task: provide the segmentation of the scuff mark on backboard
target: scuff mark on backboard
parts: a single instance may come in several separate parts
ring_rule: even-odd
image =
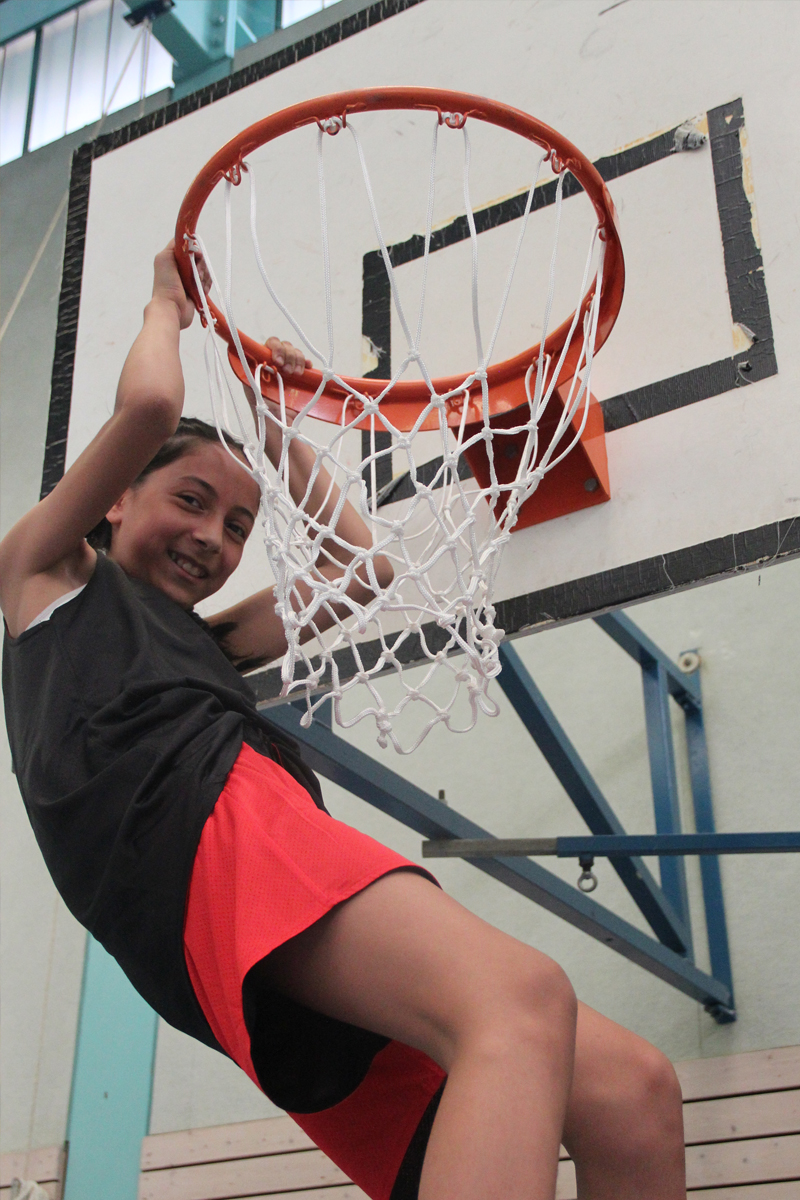
[[[754,331],[742,322],[734,322],[733,327],[734,354],[748,350],[758,339]]]
[[[738,130],[742,165],[742,181],[745,193],[750,209],[750,220],[753,237],[756,247],[761,250],[760,234],[755,204],[755,198],[751,159],[749,151],[749,140],[746,127],[743,123]]]
[[[374,343],[371,338],[366,335],[362,335],[362,351],[361,355],[362,367],[362,375],[368,376],[370,372],[376,371],[379,367],[380,357],[383,352],[381,348]]]

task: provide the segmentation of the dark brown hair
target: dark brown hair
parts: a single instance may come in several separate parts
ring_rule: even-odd
[[[177,460],[197,446],[201,442],[219,443],[219,433],[215,427],[198,418],[182,417],[174,434],[165,441],[134,482],[134,486],[142,482],[147,476]],[[87,540],[92,547],[98,550],[108,551],[111,547],[112,527],[104,516],[87,536]],[[224,431],[223,436],[227,445],[243,453],[243,447],[240,442]]]

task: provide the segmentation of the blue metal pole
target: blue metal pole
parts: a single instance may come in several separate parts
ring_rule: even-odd
[[[713,858],[720,854],[756,854],[800,852],[800,832],[796,831],[762,833],[705,833],[658,835],[611,835],[565,836],[544,838],[478,839],[451,839],[423,843],[423,857],[480,857],[488,855],[503,856],[556,856],[562,858],[587,856],[612,858],[635,854],[681,856],[692,855]]]
[[[88,934],[67,1132],[68,1150],[64,1200],[138,1200],[141,1144],[148,1131],[158,1016],[133,988],[113,958]]]
[[[597,834],[624,834],[624,829],[513,647],[506,642],[499,648],[503,668],[498,678],[498,682],[531,736],[591,831]],[[691,949],[691,934],[684,915],[677,910],[671,897],[667,896],[641,858],[615,858],[612,865],[660,941],[678,953],[685,953]]]
[[[720,864],[717,856],[702,856],[700,863],[710,961],[713,975],[728,985],[733,996],[733,981]],[[707,747],[702,708],[687,698],[683,703],[696,831],[700,834],[714,834],[715,828]],[[700,688],[699,674],[695,681]]]
[[[664,664],[644,654],[641,664],[650,768],[656,829],[659,834],[681,833],[681,823],[669,703],[668,676]],[[686,928],[690,930],[690,918],[684,859],[662,857],[659,861],[662,888],[681,918]],[[686,950],[691,955],[691,944]]]

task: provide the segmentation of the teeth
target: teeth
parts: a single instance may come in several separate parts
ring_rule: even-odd
[[[170,557],[176,564],[193,577],[198,578],[203,578],[207,573],[205,570],[192,562],[170,551]]]

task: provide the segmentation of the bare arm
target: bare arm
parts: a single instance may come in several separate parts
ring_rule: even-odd
[[[170,245],[156,257],[153,296],[145,309],[143,327],[127,357],[119,381],[113,415],[48,496],[25,515],[0,543],[0,603],[11,633],[18,634],[48,603],[90,579],[97,557],[84,538],[126,490],[177,426],[183,405],[184,385],[178,350],[180,331],[190,323],[194,309],[184,294]]]
[[[287,647],[282,623],[275,612],[274,587],[257,593],[209,619],[211,624],[227,628],[224,638],[225,647],[235,659],[250,666],[260,665],[283,654]],[[289,486],[293,501],[323,524],[330,523],[340,497],[340,488],[333,484],[324,466],[320,468],[309,495],[305,496],[315,462],[315,453],[311,447],[295,439],[290,446]],[[370,530],[350,502],[346,501],[337,520],[336,529],[337,537],[350,546],[368,548],[372,543]],[[326,539],[315,570],[332,580],[341,577],[355,555],[336,539]],[[272,352],[274,365],[287,375],[301,374],[308,363],[297,348],[271,337],[266,343]],[[349,598],[363,605],[375,597],[365,570],[355,573],[347,589]],[[275,422],[267,421],[265,450],[272,464],[277,466],[282,450],[282,434]],[[387,557],[378,554],[373,562],[379,585],[385,587],[391,582],[393,570]],[[329,612],[319,610],[316,620],[317,629],[323,630],[330,627],[333,622]],[[311,599],[311,590],[300,583],[297,589],[304,605]],[[255,416],[255,402],[251,389],[245,388],[245,392]],[[300,640],[309,641],[314,635],[311,629],[304,629]],[[341,605],[336,611],[343,617],[350,611]]]

